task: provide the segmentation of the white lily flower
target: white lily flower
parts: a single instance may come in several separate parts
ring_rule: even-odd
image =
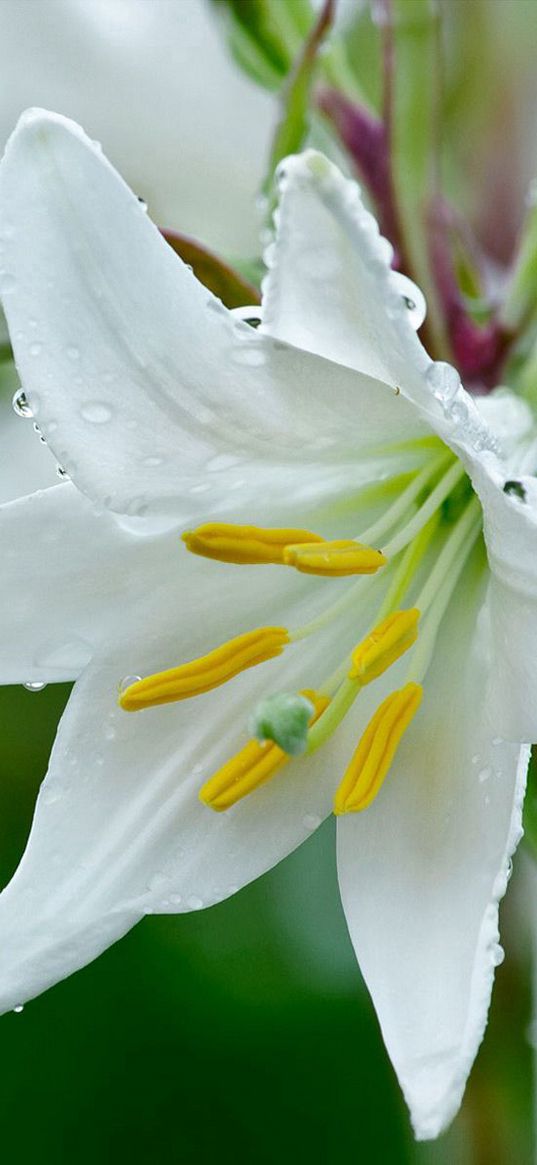
[[[362,204],[357,186],[314,151],[289,159],[280,170],[280,202],[259,330],[254,330],[215,300],[168,248],[128,188],[77,125],[35,110],[24,117],[9,144],[0,174],[1,288],[22,382],[46,439],[73,480],[1,508],[4,596],[0,679],[5,682],[76,680],[40,794],[26,854],[0,901],[0,1004],[11,1009],[89,961],[149,912],[185,912],[218,902],[286,856],[336,807],[339,875],[347,925],[419,1138],[435,1137],[456,1112],[486,1021],[498,946],[498,908],[518,839],[529,749],[522,743],[537,736],[535,688],[537,617],[537,504],[535,428],[528,408],[504,389],[488,397],[478,409],[450,367],[432,363],[415,335],[420,293],[390,270],[391,250]],[[248,741],[249,722],[265,742]]]

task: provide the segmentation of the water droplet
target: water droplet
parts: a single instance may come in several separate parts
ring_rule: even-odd
[[[150,455],[143,458],[142,465],[145,467],[151,468],[160,466],[163,462],[163,457],[156,455]]]
[[[57,475],[62,481],[66,481],[70,480],[69,475],[64,467],[58,464],[56,470]]]
[[[187,905],[190,910],[197,910],[202,909],[204,904],[202,898],[193,895],[187,898]]]
[[[78,347],[74,345],[71,345],[66,348],[66,353],[69,359],[73,361],[77,361],[80,357],[80,351]]]
[[[498,736],[497,736],[492,739],[492,744],[495,748],[503,743],[503,738]]]
[[[479,782],[482,783],[486,782],[492,776],[492,770],[489,765],[480,771],[478,775]]]
[[[20,387],[15,393],[12,399],[12,406],[15,413],[19,416],[25,418],[33,418],[33,411],[23,390]]]
[[[228,454],[219,454],[208,460],[206,467],[207,471],[212,472],[218,472],[232,468],[239,463],[239,459],[235,456]]]
[[[103,401],[94,400],[84,403],[81,407],[80,411],[83,418],[91,423],[98,424],[102,424],[110,421],[113,415],[113,411],[109,404]]]
[[[147,212],[148,208],[148,204],[145,199],[141,196],[137,194],[137,201],[141,209],[145,212]]]
[[[23,686],[27,691],[34,692],[40,692],[47,686],[45,682],[35,681],[29,681],[23,684]]]
[[[30,344],[29,348],[29,352],[32,357],[36,358],[42,353],[43,347],[42,343],[36,341]]]
[[[209,491],[213,488],[211,482],[203,482],[194,485],[190,487],[188,492],[191,494],[195,494]]]
[[[231,314],[236,318],[249,325],[253,328],[257,328],[262,322],[262,310],[260,305],[252,305],[250,306],[243,306],[232,309]]]
[[[260,366],[265,363],[266,357],[266,352],[265,348],[245,341],[244,337],[241,337],[242,343],[237,344],[233,352],[233,357],[236,363],[241,365]]]
[[[460,387],[460,378],[458,372],[448,363],[441,361],[431,363],[426,374],[426,378],[435,398],[445,405],[449,405],[454,399]]]
[[[142,677],[138,675],[127,675],[120,680],[119,687],[119,692],[124,692],[128,688],[134,684],[140,681]]]
[[[112,726],[108,726],[105,730],[105,739],[109,741],[113,741],[116,737],[116,729]]]
[[[415,330],[419,329],[425,320],[427,308],[425,297],[419,288],[410,279],[398,272],[392,272],[390,278],[391,284],[402,298],[408,312],[408,319],[411,325]]]
[[[499,943],[495,943],[491,950],[493,965],[498,966],[502,964],[505,957],[505,953],[502,947]]]
[[[306,829],[310,831],[316,830],[320,825],[322,820],[321,817],[315,814],[306,814],[303,818],[303,824]]]
[[[5,295],[14,291],[16,284],[16,280],[14,275],[8,272],[2,270],[0,273],[0,294]]]
[[[22,1013],[24,1009],[24,1005],[23,1004],[19,1004],[14,1007],[13,1010],[14,1013],[18,1014]]]
[[[506,875],[507,883],[510,880],[513,872],[513,860],[509,859],[507,866]]]

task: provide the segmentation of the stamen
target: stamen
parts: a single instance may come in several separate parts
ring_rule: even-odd
[[[348,678],[358,680],[361,686],[365,686],[378,677],[415,643],[418,633],[417,626],[420,616],[420,612],[416,607],[408,610],[400,610],[390,615],[377,625],[352,654],[352,664]]]
[[[148,707],[189,698],[211,690],[229,680],[244,670],[279,655],[289,640],[287,629],[280,627],[263,627],[239,636],[225,643],[206,655],[177,667],[151,675],[133,684],[120,693],[119,704],[126,711],[136,711]]]
[[[284,560],[287,565],[293,566],[302,573],[332,577],[340,577],[358,574],[373,574],[388,561],[381,552],[354,540],[340,540],[313,545],[304,543],[288,546],[284,552]]]
[[[336,671],[322,686],[322,691],[331,695],[330,706],[308,733],[307,754],[311,754],[327,742],[348,712],[363,687],[379,676],[406,651],[413,645],[417,637],[417,624],[420,617],[419,609],[414,608],[393,613],[376,626],[370,633],[355,649],[350,659],[345,660]],[[332,696],[334,685],[336,689]]]
[[[299,543],[304,544],[323,543],[323,538],[307,530],[290,528],[264,528],[248,525],[237,525],[213,522],[202,525],[192,531],[186,532],[181,536],[189,551],[195,554],[224,562],[238,564],[281,564],[285,561],[283,552],[291,544]]]
[[[245,747],[223,765],[202,787],[199,793],[199,798],[205,805],[218,812],[228,809],[270,779],[291,757],[277,745],[270,742],[260,743],[256,740],[250,740]],[[300,693],[312,702],[314,710],[310,723],[314,723],[328,705],[328,699],[309,690]]]
[[[404,688],[389,695],[377,710],[366,729],[351,760],[334,800],[334,813],[338,815],[361,811],[370,805],[379,792],[391,765],[401,738],[420,706],[423,690],[420,684],[409,683]]]

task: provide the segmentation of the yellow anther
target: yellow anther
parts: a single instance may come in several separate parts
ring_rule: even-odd
[[[400,740],[420,705],[423,691],[421,684],[409,683],[404,688],[389,695],[377,710],[366,729],[351,760],[334,800],[334,813],[338,815],[365,810],[378,794],[391,765]]]
[[[348,678],[359,680],[363,687],[379,676],[393,663],[413,645],[417,638],[420,613],[417,608],[396,611],[383,620],[355,649],[352,656],[352,664]]]
[[[305,543],[289,545],[284,552],[284,562],[303,573],[331,577],[340,577],[358,574],[372,574],[388,561],[381,552],[352,540],[342,540],[340,541],[327,541],[313,545]]]
[[[205,805],[218,812],[225,811],[266,782],[285,764],[293,759],[277,745],[271,742],[260,743],[256,740],[250,740],[245,747],[223,765],[201,788],[199,798]],[[315,710],[310,722],[312,725],[325,709],[329,702],[328,698],[308,689],[301,693],[313,703]]]
[[[192,531],[186,532],[181,536],[189,551],[198,555],[225,562],[239,564],[282,564],[284,560],[284,551],[289,544],[298,543],[322,543],[323,539],[319,536],[306,530],[289,528],[263,528],[247,525],[235,525],[215,522],[202,525]]]
[[[280,627],[263,627],[239,636],[225,643],[208,654],[185,664],[147,677],[132,684],[119,694],[119,704],[126,711],[132,711],[192,697],[208,691],[224,683],[243,671],[280,654],[289,640],[287,629]]]

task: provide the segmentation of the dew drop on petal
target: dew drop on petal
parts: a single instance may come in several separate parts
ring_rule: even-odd
[[[15,393],[12,399],[12,406],[15,413],[19,416],[25,418],[33,418],[33,411],[23,390],[19,388]]]
[[[150,455],[143,458],[142,463],[143,466],[149,468],[155,468],[161,465],[163,461],[163,457],[156,455]]]
[[[142,677],[138,675],[127,675],[120,680],[119,687],[119,691],[122,692],[124,691],[135,683],[140,682]]]
[[[260,366],[265,363],[266,357],[266,350],[262,347],[242,341],[234,350],[233,355],[235,362],[241,365]]]
[[[78,347],[74,345],[71,345],[66,348],[66,354],[71,361],[77,361],[80,357],[80,351]]]
[[[250,306],[243,306],[232,309],[230,314],[239,320],[250,325],[252,328],[256,328],[262,323],[262,310],[260,305],[252,305]]]
[[[440,361],[431,363],[426,374],[426,378],[435,398],[445,405],[449,405],[454,399],[460,387],[460,378],[458,373],[455,368],[446,362]]]
[[[401,296],[408,311],[408,320],[413,328],[417,331],[421,326],[426,318],[427,307],[425,298],[418,286],[405,276],[397,272],[391,272],[391,284]]]
[[[13,1009],[14,1014],[18,1014],[22,1013],[24,1009],[24,1005],[22,1004],[18,1004],[20,1005],[16,1005]]]
[[[197,896],[193,895],[187,899],[187,905],[190,910],[198,910],[202,909],[204,904],[203,899]]]
[[[498,966],[502,964],[505,957],[505,953],[502,946],[498,943],[495,943],[492,949],[492,958],[494,966]]]
[[[219,454],[208,460],[206,467],[207,471],[212,472],[217,472],[229,469],[239,464],[239,458],[229,454]]]
[[[113,415],[113,411],[109,404],[103,401],[94,400],[86,402],[82,405],[80,410],[82,417],[90,423],[101,424],[109,422]]]
[[[312,831],[316,830],[320,826],[322,818],[315,814],[306,814],[303,818],[303,824],[306,829]]]
[[[29,681],[23,684],[23,686],[27,691],[34,692],[40,692],[47,686],[45,682],[35,681]]]
[[[56,473],[58,477],[61,481],[69,481],[69,475],[65,468],[58,464],[56,468]]]
[[[14,275],[3,270],[0,273],[0,294],[3,295],[11,293],[15,288],[16,284],[16,280]]]
[[[29,352],[31,356],[35,358],[39,356],[43,349],[43,345],[37,341],[30,344],[29,348]]]

